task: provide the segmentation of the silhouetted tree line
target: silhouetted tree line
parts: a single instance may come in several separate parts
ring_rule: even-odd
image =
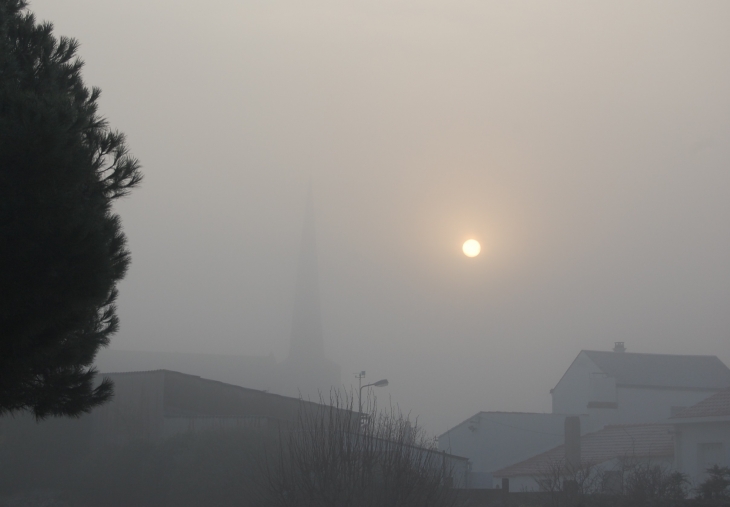
[[[583,463],[573,467],[562,461],[553,463],[544,473],[534,478],[541,492],[532,496],[529,501],[518,500],[519,494],[511,500],[503,500],[494,504],[557,507],[711,507],[730,506],[730,468],[715,466],[708,470],[708,478],[698,485],[692,485],[687,476],[674,470],[668,465],[649,462],[629,456],[622,459],[616,468],[608,469]]]

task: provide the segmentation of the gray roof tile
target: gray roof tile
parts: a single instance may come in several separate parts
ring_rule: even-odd
[[[721,389],[730,387],[730,370],[717,356],[672,355],[598,351],[583,351],[605,374],[616,379],[617,384],[660,387],[680,387],[698,389]]]

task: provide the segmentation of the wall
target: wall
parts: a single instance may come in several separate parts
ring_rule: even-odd
[[[714,390],[710,391],[681,389],[632,388],[619,385],[617,391],[618,408],[615,420],[618,424],[655,422],[665,422],[671,415],[671,407],[689,407],[701,401],[720,390]]]
[[[137,439],[150,440],[158,440],[162,438],[163,426],[163,407],[164,375],[163,371],[103,374],[114,382],[114,396],[111,401],[93,410],[92,415],[92,446],[123,443]]]
[[[675,428],[675,465],[678,470],[688,475],[695,486],[704,481],[707,476],[704,468],[711,464],[703,462],[700,449],[701,444],[722,443],[722,449],[717,465],[726,466],[730,465],[730,419],[726,417],[724,421],[687,423],[677,424]]]
[[[446,459],[447,467],[449,467],[453,480],[453,487],[460,489],[469,488],[471,484],[469,483],[471,467],[468,459],[461,459],[453,457],[447,457]]]
[[[269,421],[296,421],[302,407],[316,411],[321,409],[320,405],[298,399],[242,387],[171,371],[160,371],[102,374],[115,382],[115,393],[112,401],[92,411],[93,444],[97,446],[139,440],[157,441],[173,434],[190,430],[197,431],[204,428],[231,427],[251,424],[261,418],[265,418]]]
[[[166,380],[164,390],[165,416],[273,416],[275,411],[280,416],[287,415],[292,418],[299,406],[299,400],[271,394],[264,391],[250,389],[189,375],[182,374],[175,372],[166,372]]]
[[[214,416],[181,416],[179,417],[165,417],[163,423],[163,438],[168,438],[175,435],[184,433],[214,430],[237,429],[254,430],[263,429],[272,426],[279,427],[279,420],[272,420],[262,416],[242,416],[238,417]]]
[[[592,401],[591,378],[601,371],[598,367],[585,353],[581,352],[576,358],[552,391],[552,412],[571,415],[587,413],[588,402]],[[605,399],[609,396],[606,392],[601,392],[601,397]]]

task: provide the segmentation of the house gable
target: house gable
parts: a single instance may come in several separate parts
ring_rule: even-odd
[[[588,403],[592,401],[604,401],[615,402],[615,399],[609,399],[604,395],[602,400],[594,400],[591,390],[591,379],[595,377],[607,378],[607,374],[582,350],[574,360],[551,392],[552,398],[552,409],[554,413],[571,414],[584,414],[588,412]]]

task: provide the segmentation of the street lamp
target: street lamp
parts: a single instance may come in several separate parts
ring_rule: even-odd
[[[374,383],[362,385],[362,380],[365,376],[365,371],[361,371],[358,375],[356,375],[359,381],[359,388],[358,405],[359,409],[358,413],[362,419],[362,390],[367,387],[383,387],[388,386],[389,383],[387,379],[382,379]]]

